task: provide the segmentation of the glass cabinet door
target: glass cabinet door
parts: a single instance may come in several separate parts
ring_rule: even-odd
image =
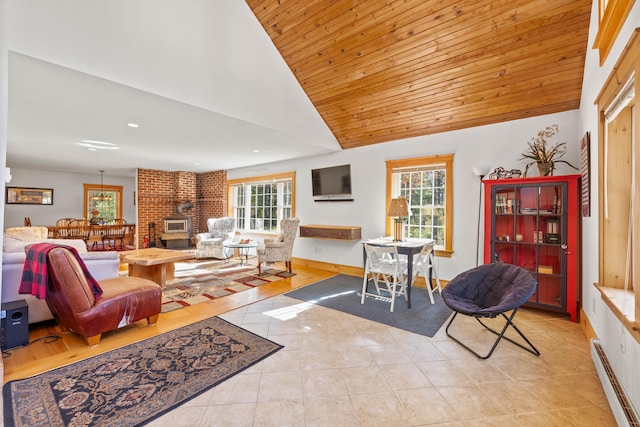
[[[493,208],[491,248],[494,262],[505,262],[521,266],[531,272],[538,281],[537,290],[528,302],[532,305],[538,305],[554,309],[564,310],[566,306],[566,292],[565,257],[563,246],[566,241],[566,216],[562,205],[567,199],[567,188],[564,182],[514,185],[496,185],[492,187],[491,199]]]

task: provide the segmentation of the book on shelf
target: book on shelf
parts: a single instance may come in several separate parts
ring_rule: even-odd
[[[510,199],[505,198],[507,197],[500,196],[496,196],[495,213],[500,214],[512,214],[518,212],[518,204],[519,206],[518,200]]]

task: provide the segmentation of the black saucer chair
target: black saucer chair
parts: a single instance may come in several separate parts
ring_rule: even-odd
[[[489,358],[502,338],[539,357],[540,353],[518,328],[513,324],[513,319],[521,305],[529,299],[536,289],[536,280],[527,270],[515,265],[499,262],[482,265],[462,273],[449,282],[441,292],[444,303],[455,312],[445,329],[448,336],[483,360]],[[474,317],[483,327],[495,334],[497,338],[487,355],[483,356],[478,353],[449,333],[449,328],[458,314]],[[505,319],[505,324],[500,333],[483,323],[482,318],[493,318],[501,316]],[[513,340],[505,335],[510,325],[526,342],[529,347]]]

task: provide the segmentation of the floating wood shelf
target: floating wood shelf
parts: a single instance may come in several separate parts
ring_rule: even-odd
[[[356,240],[361,239],[361,227],[357,226],[320,225],[307,225],[303,226],[300,226],[300,237],[317,238],[343,240]]]

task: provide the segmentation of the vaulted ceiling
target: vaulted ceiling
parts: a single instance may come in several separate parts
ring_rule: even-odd
[[[466,0],[277,0],[246,0],[250,7],[320,114],[343,148],[348,148],[575,109],[579,107],[591,5],[591,0],[498,0],[488,1]]]
[[[7,159],[9,167],[92,172],[105,169],[105,175],[133,175],[136,168],[202,172],[223,169],[248,168],[273,162],[332,153],[345,149],[579,108],[590,15],[591,0],[268,0],[224,1],[125,0],[93,1],[9,0],[0,23],[7,36],[9,89],[8,94]],[[83,141],[89,140],[120,149],[91,151]],[[134,121],[140,128],[127,127]]]

